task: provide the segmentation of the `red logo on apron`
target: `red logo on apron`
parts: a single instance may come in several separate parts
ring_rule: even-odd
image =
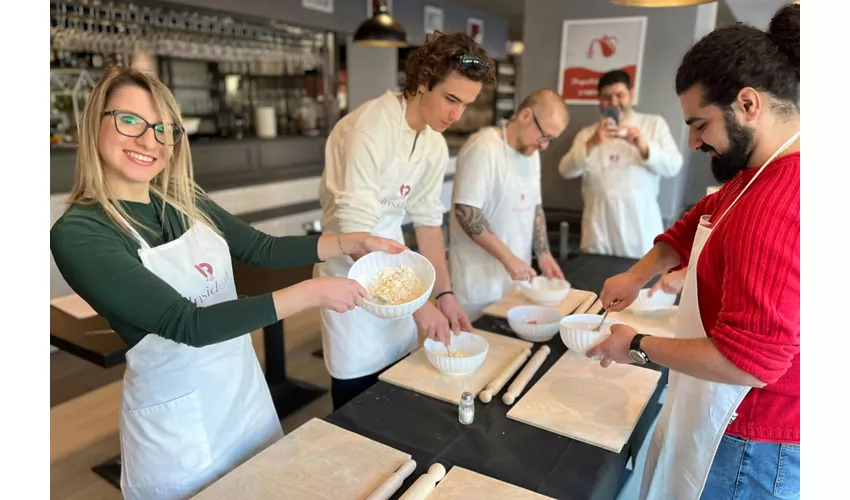
[[[411,190],[411,186],[407,185],[402,185],[400,188],[400,193],[402,197],[407,197]]]
[[[524,201],[526,197],[526,196],[523,192],[520,196],[522,201]]]
[[[213,269],[211,265],[207,263],[200,263],[194,267],[209,281],[214,280]]]

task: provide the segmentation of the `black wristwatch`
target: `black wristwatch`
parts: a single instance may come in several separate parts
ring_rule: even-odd
[[[648,355],[640,348],[640,343],[643,338],[649,335],[637,333],[631,341],[630,346],[629,356],[635,364],[644,365],[650,362]]]

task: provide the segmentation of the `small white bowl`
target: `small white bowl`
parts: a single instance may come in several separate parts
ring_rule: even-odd
[[[677,296],[676,294],[669,294],[661,290],[657,290],[653,296],[649,298],[649,288],[641,289],[637,298],[628,308],[635,312],[647,312],[670,309],[675,303]]]
[[[535,277],[531,282],[525,281],[517,283],[519,288],[529,300],[539,305],[555,307],[562,303],[570,291],[571,287],[570,283],[564,280],[556,279],[549,279],[544,276]]]
[[[552,339],[559,330],[559,323],[563,316],[559,311],[547,307],[539,306],[519,306],[510,309],[507,314],[507,319],[510,327],[517,335],[521,339],[532,342],[546,342]]]
[[[462,354],[466,357],[449,357],[449,352],[445,344],[433,340],[429,338],[424,341],[424,348],[427,359],[440,373],[453,376],[462,376],[471,374],[478,370],[485,360],[489,350],[489,343],[482,336],[462,331],[460,335],[451,337],[451,352],[457,354]]]
[[[407,266],[411,268],[424,286],[424,290],[422,294],[412,301],[398,305],[383,305],[369,301],[364,301],[362,308],[380,319],[397,319],[406,317],[411,315],[424,305],[432,292],[435,281],[435,270],[429,260],[418,253],[408,250],[400,254],[390,254],[382,252],[374,252],[366,255],[355,262],[348,272],[348,278],[358,281],[362,286],[368,290],[374,278],[382,268],[390,267]]]
[[[579,314],[564,317],[560,322],[560,335],[564,343],[568,349],[568,353],[581,357],[587,358],[586,354],[588,350],[602,342],[610,336],[610,329],[612,325],[622,323],[621,321],[608,317],[598,332],[591,331],[599,324],[602,319],[602,315]],[[600,360],[602,355],[597,355],[590,359]]]

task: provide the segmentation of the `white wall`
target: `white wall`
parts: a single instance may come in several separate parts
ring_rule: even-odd
[[[380,96],[387,90],[394,90],[397,85],[398,51],[394,48],[361,46],[353,44],[349,36],[346,51],[346,61],[348,84],[348,110],[352,111],[357,107],[367,101]]]

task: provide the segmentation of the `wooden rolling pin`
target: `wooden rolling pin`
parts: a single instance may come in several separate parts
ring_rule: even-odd
[[[544,345],[537,350],[537,351],[510,386],[503,396],[502,399],[505,404],[512,405],[526,387],[530,380],[539,369],[547,357],[551,350],[548,346]]]
[[[446,473],[445,467],[438,463],[435,463],[429,468],[427,473],[420,476],[412,486],[401,496],[399,500],[425,500],[427,496],[431,493],[436,486],[436,483],[443,479]]]
[[[491,381],[479,395],[479,399],[485,403],[489,403],[496,394],[503,388],[506,383],[518,370],[530,355],[530,349],[526,348],[514,358],[508,367]]]
[[[365,500],[388,500],[401,486],[406,478],[415,470],[416,462],[411,459],[406,462],[402,465],[369,495]]]
[[[602,309],[602,305],[601,300],[597,300],[595,293],[594,295],[586,299],[578,309],[575,314],[598,314]]]

